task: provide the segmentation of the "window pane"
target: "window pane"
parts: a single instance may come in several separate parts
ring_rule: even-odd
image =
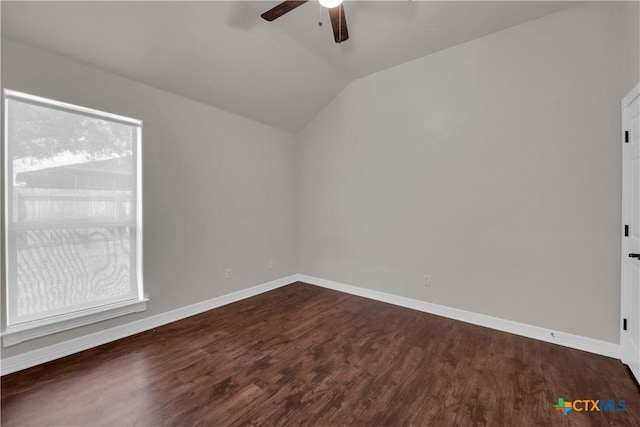
[[[138,297],[136,250],[136,215],[137,183],[136,158],[138,126],[59,109],[51,106],[10,98],[8,102],[8,150],[10,162],[9,233],[9,324],[15,324]]]
[[[53,312],[66,311],[77,306],[84,306],[118,297],[126,297],[131,293],[130,256],[130,227],[91,227],[74,229],[48,229],[23,231],[17,232],[17,316],[21,318],[42,315],[49,315]]]

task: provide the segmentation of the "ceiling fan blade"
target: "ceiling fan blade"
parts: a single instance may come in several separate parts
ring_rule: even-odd
[[[298,1],[285,1],[277,5],[260,16],[267,21],[272,21],[278,18],[296,8],[307,2],[309,0],[302,0]]]
[[[333,29],[334,37],[336,43],[340,43],[348,39],[349,37],[344,10],[344,4],[340,4],[340,5],[334,8],[329,9],[329,13]]]

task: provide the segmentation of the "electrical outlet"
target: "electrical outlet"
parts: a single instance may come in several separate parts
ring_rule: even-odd
[[[226,269],[225,276],[226,279],[231,279],[232,277],[232,270],[233,269],[230,268]]]
[[[424,274],[423,281],[423,286],[428,287],[432,286],[431,285],[431,275],[427,274]]]
[[[269,269],[273,269],[274,267],[274,260],[272,259],[268,261],[268,267]]]

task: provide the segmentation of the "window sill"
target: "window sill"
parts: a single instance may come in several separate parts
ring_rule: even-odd
[[[3,346],[7,347],[18,344],[24,341],[56,333],[105,320],[137,312],[145,311],[148,299],[143,299],[139,300],[131,300],[90,309],[51,319],[40,320],[6,328],[2,335]]]

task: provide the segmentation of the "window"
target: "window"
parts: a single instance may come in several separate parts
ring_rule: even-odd
[[[85,324],[145,309],[141,263],[142,249],[141,180],[141,121],[12,91],[4,90],[4,173],[6,284],[6,330],[3,334],[4,346]]]

